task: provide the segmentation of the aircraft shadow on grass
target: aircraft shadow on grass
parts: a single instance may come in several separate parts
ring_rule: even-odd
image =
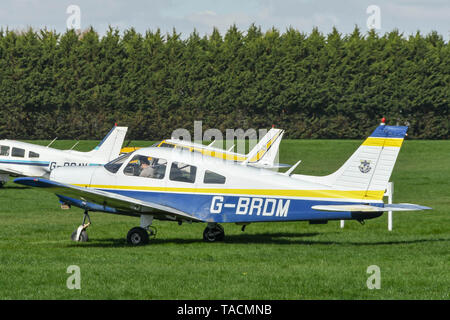
[[[8,187],[3,187],[3,189],[8,190],[18,190],[31,189],[31,187],[27,186],[6,186]]]
[[[421,243],[450,241],[450,239],[426,239],[404,240],[398,240],[374,242],[364,241],[360,242],[348,241],[305,240],[303,238],[313,237],[321,235],[321,233],[261,233],[257,234],[228,235],[222,243],[227,244],[265,244],[298,245],[341,245],[345,246],[349,245],[354,246],[367,246],[390,245],[400,245]],[[90,242],[83,243],[81,246],[86,248],[93,247],[133,247],[124,239],[117,239],[110,238],[106,239],[97,239]],[[162,245],[171,243],[180,244],[186,244],[203,243],[204,241],[200,239],[167,238],[165,239],[152,239],[148,245],[144,247],[149,247],[157,245]],[[73,243],[68,247],[80,247],[80,244]]]

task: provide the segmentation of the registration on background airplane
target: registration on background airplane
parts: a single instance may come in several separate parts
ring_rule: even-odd
[[[182,148],[191,152],[196,152],[204,155],[232,161],[241,162],[248,161],[248,165],[261,168],[274,169],[289,167],[289,165],[277,163],[279,147],[285,131],[281,129],[271,128],[264,137],[261,139],[247,155],[233,152],[230,151],[236,146],[234,146],[228,150],[212,147],[214,141],[208,146],[202,144],[176,139],[175,138],[163,140],[154,144],[153,147],[174,148]],[[136,147],[125,147],[121,149],[121,154],[132,152],[141,149]]]
[[[127,131],[127,127],[122,127],[114,126],[96,148],[88,152],[82,152],[71,150],[62,150],[34,144],[13,140],[0,140],[0,186],[8,181],[10,176],[25,176],[48,177],[51,171],[57,167],[70,166],[79,166],[102,165],[118,157]]]
[[[206,222],[203,239],[210,242],[224,239],[224,230],[220,223],[235,223],[245,225],[255,222],[306,221],[321,223],[331,220],[357,220],[361,222],[381,216],[384,211],[403,211],[431,209],[427,207],[410,204],[383,204],[383,196],[408,127],[379,125],[372,134],[338,170],[330,175],[321,177],[293,174],[294,166],[284,173],[249,166],[246,162],[237,163],[183,150],[149,147],[124,155],[101,167],[79,167],[59,168],[51,171],[50,180],[38,178],[17,178],[16,183],[36,187],[55,193],[60,200],[85,209],[83,223],[72,235],[72,240],[87,241],[86,227],[90,225],[89,210],[140,217],[140,226],[128,231],[127,242],[136,245],[148,243],[149,237],[153,232],[151,225],[154,219],[182,222]]]

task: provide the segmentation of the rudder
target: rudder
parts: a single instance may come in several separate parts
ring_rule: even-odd
[[[408,128],[405,126],[388,126],[382,124],[376,128],[374,132],[369,136],[350,158],[346,161],[344,165],[334,173],[324,178],[334,187],[340,189],[348,189],[364,191],[361,194],[361,200],[381,200],[388,183],[398,155]]]

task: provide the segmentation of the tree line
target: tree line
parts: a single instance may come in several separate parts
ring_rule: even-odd
[[[409,124],[409,137],[420,139],[449,139],[450,77],[450,45],[436,32],[406,36],[395,30],[381,35],[374,31],[363,34],[356,26],[351,34],[342,34],[335,28],[328,35],[313,29],[309,34],[290,28],[282,33],[274,28],[263,32],[260,27],[252,25],[243,31],[232,25],[223,35],[216,29],[202,37],[195,31],[185,39],[175,31],[165,34],[158,30],[139,33],[132,28],[122,31],[111,27],[102,37],[92,27],[80,33],[70,29],[62,34],[44,29],[22,31],[0,30],[0,138],[23,139],[100,139],[116,123],[129,127],[128,138],[143,140],[167,139],[176,128],[193,129],[194,120],[203,120],[203,129],[216,128],[224,132],[228,128],[269,128],[273,125],[285,129],[287,138],[364,138],[385,116],[390,124]]]

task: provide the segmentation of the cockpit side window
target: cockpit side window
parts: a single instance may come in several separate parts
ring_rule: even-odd
[[[126,166],[123,171],[125,175],[157,179],[164,179],[167,163],[168,162],[164,159],[157,158],[140,155],[135,155]]]
[[[127,153],[129,154],[125,154],[113,160],[105,165],[104,164],[104,168],[112,173],[116,173],[126,160],[130,157],[131,153]]]
[[[24,149],[18,148],[13,147],[12,150],[12,157],[19,157],[23,158],[25,155],[25,151]]]
[[[206,169],[203,182],[206,184],[225,184],[226,178],[226,177],[211,171],[207,170]]]
[[[9,146],[2,146],[4,145],[0,146],[0,156],[9,156],[10,148]]]
[[[40,155],[39,154],[32,151],[29,151],[29,156],[27,157],[32,158],[39,158]]]
[[[173,162],[171,166],[170,173],[170,177],[169,175],[170,180],[175,181],[193,183],[195,182],[196,173],[197,167],[186,164],[177,162]]]

